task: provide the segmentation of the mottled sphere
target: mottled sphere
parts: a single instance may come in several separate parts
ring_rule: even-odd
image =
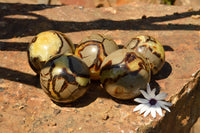
[[[90,72],[88,66],[78,57],[74,55],[57,55],[50,59],[45,65],[42,69],[40,75],[40,83],[42,88],[49,97],[54,101],[62,103],[67,103],[72,102],[84,95],[88,88],[89,88],[90,80]]]
[[[115,51],[118,49],[118,45],[110,38],[106,36],[98,34],[92,34],[92,35],[85,38],[80,42],[75,51],[75,55],[76,55],[82,58],[83,60],[88,66],[90,70],[90,73],[91,79],[96,80],[97,80],[101,77],[99,77],[100,67],[105,57],[107,56],[114,51]]]
[[[49,59],[58,54],[69,53],[74,53],[75,49],[74,45],[69,38],[62,33],[57,31],[46,31],[40,33],[34,37],[28,47],[28,60],[31,67],[38,75],[40,72],[40,71],[44,65]]]
[[[116,98],[125,100],[127,99],[131,99],[139,95],[140,93],[139,89],[145,89],[148,82],[150,81],[151,73],[148,63],[143,57],[142,55],[137,52],[133,50],[127,49],[121,49],[112,53],[105,58],[102,64],[100,74],[100,80],[103,86],[110,95]]]
[[[165,52],[163,47],[157,40],[150,36],[146,36],[142,35],[143,36],[137,36],[136,38],[132,38],[124,47],[129,49],[133,49],[142,54],[146,59],[149,63],[150,64],[150,68],[152,72],[153,75],[157,74],[161,69],[163,66],[165,62]]]

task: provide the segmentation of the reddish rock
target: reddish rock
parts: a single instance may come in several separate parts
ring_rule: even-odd
[[[199,7],[200,5],[200,1],[198,0],[176,0],[174,4],[177,5],[184,5],[191,6],[195,6]]]
[[[200,130],[200,118],[199,118],[192,128],[190,133],[198,133]]]
[[[106,7],[111,6],[108,4],[110,4],[108,0],[60,0],[62,4],[69,5],[77,5],[87,7]]]
[[[137,4],[139,2],[148,3],[159,4],[163,3],[162,1],[164,0],[60,0],[62,4],[69,5],[80,5],[86,7],[113,7],[121,5],[123,5],[131,3]]]
[[[199,15],[199,8],[193,8],[193,11],[189,11],[191,8],[187,6],[172,6],[141,4],[132,4],[116,7],[98,8],[81,8],[78,6],[46,6],[15,4],[0,4],[1,20],[0,45],[0,56],[1,60],[0,69],[0,126],[1,132],[86,132],[90,133],[97,132],[171,132],[175,133],[188,132],[200,115],[199,109],[200,105],[199,93],[200,72],[196,72],[200,69],[200,31],[200,19],[194,19],[193,15]],[[51,101],[47,95],[41,90],[38,79],[28,64],[26,48],[33,36],[43,31],[52,29],[60,31],[66,34],[76,44],[85,36],[95,33],[101,33],[111,36],[120,45],[126,43],[129,39],[138,35],[150,35],[156,38],[160,43],[164,45],[166,57],[166,62],[162,70],[156,75],[152,77],[151,85],[157,88],[160,88],[160,92],[168,93],[167,101],[173,103],[170,114],[163,111],[164,115],[163,117],[158,116],[155,120],[150,116],[145,118],[141,115],[132,111],[137,104],[132,101],[122,101],[111,98],[106,92],[97,82],[94,82],[84,97],[71,104],[57,104]]]

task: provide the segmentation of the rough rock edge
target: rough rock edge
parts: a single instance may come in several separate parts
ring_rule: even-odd
[[[171,109],[171,113],[166,112],[165,116],[158,122],[154,121],[150,124],[145,126],[140,127],[137,131],[139,133],[171,133],[169,132],[178,133],[189,133],[191,128],[198,119],[200,116],[200,111],[199,113],[200,107],[200,71],[199,69],[194,76],[194,78],[185,85],[178,94],[171,97],[170,100],[173,104],[173,106],[169,109]]]

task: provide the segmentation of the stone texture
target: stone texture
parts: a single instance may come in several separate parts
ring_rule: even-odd
[[[181,5],[194,6],[199,6],[200,5],[200,1],[198,0],[176,0],[174,4],[177,5]]]
[[[191,129],[190,133],[198,133],[200,130],[200,119],[199,117],[197,121]]]
[[[29,4],[44,4],[49,5],[47,4],[54,5],[61,5],[62,4],[60,0],[0,0],[1,3],[14,3]]]
[[[200,102],[199,95],[200,72],[196,72],[200,69],[200,31],[200,19],[193,16],[200,15],[199,8],[192,8],[185,6],[169,6],[159,5],[139,4],[134,3],[118,7],[94,8],[85,8],[78,6],[51,6],[12,4],[0,4],[0,30],[0,56],[1,60],[0,69],[0,124],[1,132],[77,132],[157,132],[171,132],[176,133],[183,132],[187,133],[198,118],[200,114]],[[112,36],[119,46],[127,42],[130,38],[143,34],[153,36],[163,44],[166,52],[166,62],[162,70],[156,75],[152,77],[151,86],[156,87],[162,92],[168,93],[167,101],[174,103],[169,114],[164,111],[164,117],[158,116],[155,120],[150,116],[145,118],[141,115],[132,111],[137,104],[131,100],[127,101],[122,101],[114,99],[106,93],[104,89],[100,87],[99,82],[94,82],[85,96],[74,103],[70,104],[57,104],[52,102],[40,88],[39,81],[35,74],[28,65],[26,49],[28,44],[35,34],[47,30],[57,30],[63,32],[70,37],[76,45],[84,36],[94,33],[100,33]]]
[[[130,3],[136,3],[141,2],[145,3],[158,4],[163,4],[164,2],[164,0],[27,0],[0,0],[0,2],[7,3],[14,3],[31,4],[38,4],[55,5],[76,5],[80,6],[97,8],[104,7],[113,7]],[[179,1],[178,3],[180,3]]]
[[[164,0],[75,0],[77,1],[71,0],[60,0],[62,4],[69,5],[80,5],[86,7],[113,7],[121,5],[123,5],[131,3],[136,3],[140,2],[147,3],[159,4],[163,3]]]

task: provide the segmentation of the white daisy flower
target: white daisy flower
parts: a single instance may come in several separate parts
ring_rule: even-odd
[[[161,107],[162,108],[168,111],[169,113],[170,111],[170,109],[166,106],[171,106],[172,104],[165,101],[162,101],[167,97],[167,93],[161,93],[157,95],[155,94],[156,90],[155,87],[152,91],[148,82],[147,87],[147,92],[143,91],[145,90],[140,90],[140,91],[145,98],[146,99],[142,98],[135,98],[134,101],[140,103],[142,104],[140,104],[134,108],[133,112],[141,110],[140,111],[139,115],[140,114],[144,113],[144,117],[148,116],[150,112],[152,116],[154,118],[156,118],[156,112],[161,116],[163,116]]]

